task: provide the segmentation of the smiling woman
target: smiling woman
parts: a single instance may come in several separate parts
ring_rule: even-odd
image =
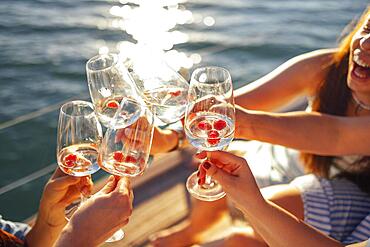
[[[313,101],[312,110],[324,113],[342,116],[370,116],[370,111],[360,105],[370,106],[370,71],[366,64],[370,64],[370,35],[369,31],[370,19],[370,8],[366,10],[354,29],[342,42],[339,48],[333,55],[333,61],[319,90],[318,95]],[[328,178],[333,157],[310,154],[303,154],[302,156],[308,170],[324,176]],[[345,171],[351,172],[353,168],[351,161],[347,162],[337,161],[337,165]],[[363,149],[362,153],[367,155],[368,146]],[[369,163],[370,159],[365,157],[363,161]],[[355,136],[360,140],[363,135]],[[359,145],[363,145],[362,141]],[[355,157],[352,161],[356,161]],[[353,138],[349,137],[350,141]]]
[[[352,95],[359,107],[364,106],[366,111],[366,105],[368,110],[370,109],[370,43],[370,10],[368,15],[364,17],[363,21],[359,23],[359,27],[354,34],[351,44],[350,55],[350,60],[348,78],[348,87],[352,90],[353,94]]]
[[[368,29],[370,22],[370,8],[367,8],[357,24],[336,49],[323,49],[303,54],[288,61],[267,75],[235,91],[235,101],[239,106],[236,110],[236,118],[235,137],[250,140],[257,140],[296,149],[291,152],[285,148],[282,153],[278,147],[267,144],[248,144],[240,145],[240,149],[254,145],[258,148],[246,149],[246,158],[260,185],[290,182],[296,176],[303,175],[302,168],[312,174],[297,178],[290,183],[264,189],[267,198],[294,214],[298,219],[302,220],[333,238],[345,244],[366,240],[370,235],[370,229],[367,222],[360,223],[368,214],[370,210],[370,111],[363,107],[370,104],[370,77],[367,71],[370,57],[370,36]],[[220,219],[227,209],[226,201],[220,200],[211,204],[196,202],[189,219],[179,225],[153,235],[152,239],[154,246],[167,246],[182,241],[184,246],[200,243],[208,240],[198,238]],[[236,234],[225,238],[223,244],[233,246],[267,246],[254,230],[249,227]],[[274,109],[281,107],[296,97],[308,94],[313,99],[307,111],[283,113],[272,113]],[[303,163],[296,159],[297,150],[301,152]],[[266,168],[263,172],[258,171],[258,165]],[[271,164],[263,164],[268,156]],[[268,152],[260,152],[267,146]],[[355,230],[361,228],[361,233]]]

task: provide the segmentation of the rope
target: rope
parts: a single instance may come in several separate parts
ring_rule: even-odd
[[[55,170],[56,166],[56,163],[53,163],[39,170],[28,175],[9,184],[5,186],[0,188],[0,196],[8,192],[24,185],[41,177],[46,175]]]

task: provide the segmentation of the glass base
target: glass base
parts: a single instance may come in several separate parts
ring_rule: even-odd
[[[121,229],[117,231],[110,237],[110,238],[105,241],[106,242],[108,243],[113,242],[119,241],[123,239],[125,234],[124,235],[124,231]]]
[[[187,189],[191,195],[197,199],[204,201],[215,201],[224,197],[226,194],[223,190],[221,186],[217,181],[213,180],[212,180],[211,184],[198,185],[198,181],[197,172],[195,172],[189,176],[187,180],[186,185]]]

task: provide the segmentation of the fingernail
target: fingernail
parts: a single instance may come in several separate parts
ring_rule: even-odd
[[[206,160],[203,164],[203,167],[208,170],[211,166],[211,165],[212,164],[207,161]]]

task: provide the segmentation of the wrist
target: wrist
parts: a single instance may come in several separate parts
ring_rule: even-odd
[[[246,197],[243,197],[243,199],[240,204],[240,210],[246,215],[254,214],[258,212],[268,204],[268,203],[264,197],[260,194],[257,194],[250,198]]]
[[[35,223],[35,224],[27,235],[26,237],[27,243],[30,247],[35,246],[52,246],[58,237],[63,228],[64,225],[53,226],[47,223],[47,221],[43,220],[38,217]]]
[[[63,207],[57,207],[48,205],[48,206],[45,205],[41,202],[42,205],[39,208],[39,212],[37,216],[36,223],[34,224],[38,224],[42,226],[48,227],[52,229],[57,228],[61,229],[66,225],[67,221],[65,217],[65,208]]]
[[[91,247],[98,246],[88,240],[91,239],[91,237],[87,237],[83,236],[83,231],[78,230],[80,227],[73,223],[73,217],[70,222],[64,227],[56,243],[55,247],[74,246],[87,247]]]

